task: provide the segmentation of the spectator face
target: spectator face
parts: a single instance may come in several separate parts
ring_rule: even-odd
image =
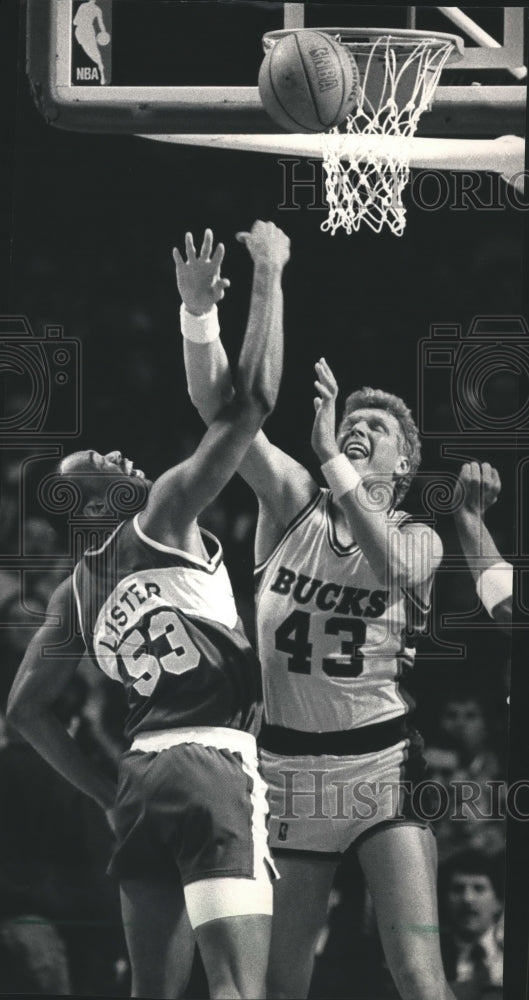
[[[502,906],[497,897],[489,876],[485,874],[475,874],[455,873],[450,876],[446,899],[447,911],[455,932],[464,938],[477,939],[482,936],[485,931],[495,923],[501,912]]]
[[[453,776],[458,764],[457,754],[452,750],[447,750],[437,747],[427,747],[424,751],[424,755],[428,765],[429,773],[431,780],[436,781],[444,785],[448,785]]]
[[[471,698],[463,701],[453,701],[447,703],[441,715],[440,724],[441,731],[448,740],[451,746],[459,751],[474,754],[480,751],[487,741],[487,732],[482,710],[479,704]]]

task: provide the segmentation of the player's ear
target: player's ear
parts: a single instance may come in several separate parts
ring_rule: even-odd
[[[400,475],[405,475],[409,472],[410,468],[410,464],[409,460],[406,456],[400,455],[397,460],[395,472]]]

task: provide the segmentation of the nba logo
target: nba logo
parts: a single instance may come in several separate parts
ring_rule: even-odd
[[[287,838],[288,827],[288,823],[282,821],[279,828],[278,840],[284,842]]]
[[[112,7],[109,0],[76,0],[72,12],[72,83],[80,86],[109,84],[111,77],[111,55]]]

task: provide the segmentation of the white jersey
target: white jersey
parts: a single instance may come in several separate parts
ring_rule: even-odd
[[[292,522],[268,559],[255,568],[258,652],[263,669],[265,717],[267,724],[308,732],[326,732],[347,730],[390,720],[408,712],[415,705],[402,686],[403,675],[414,665],[413,633],[423,630],[427,607],[416,596],[401,589],[384,589],[357,544],[343,545],[338,541],[330,509],[330,491],[322,488]],[[388,515],[396,524],[408,518],[401,511]]]

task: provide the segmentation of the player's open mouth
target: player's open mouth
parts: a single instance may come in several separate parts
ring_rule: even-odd
[[[368,449],[363,445],[358,442],[352,442],[347,445],[345,452],[346,456],[354,458],[363,457],[365,458],[368,457]]]

